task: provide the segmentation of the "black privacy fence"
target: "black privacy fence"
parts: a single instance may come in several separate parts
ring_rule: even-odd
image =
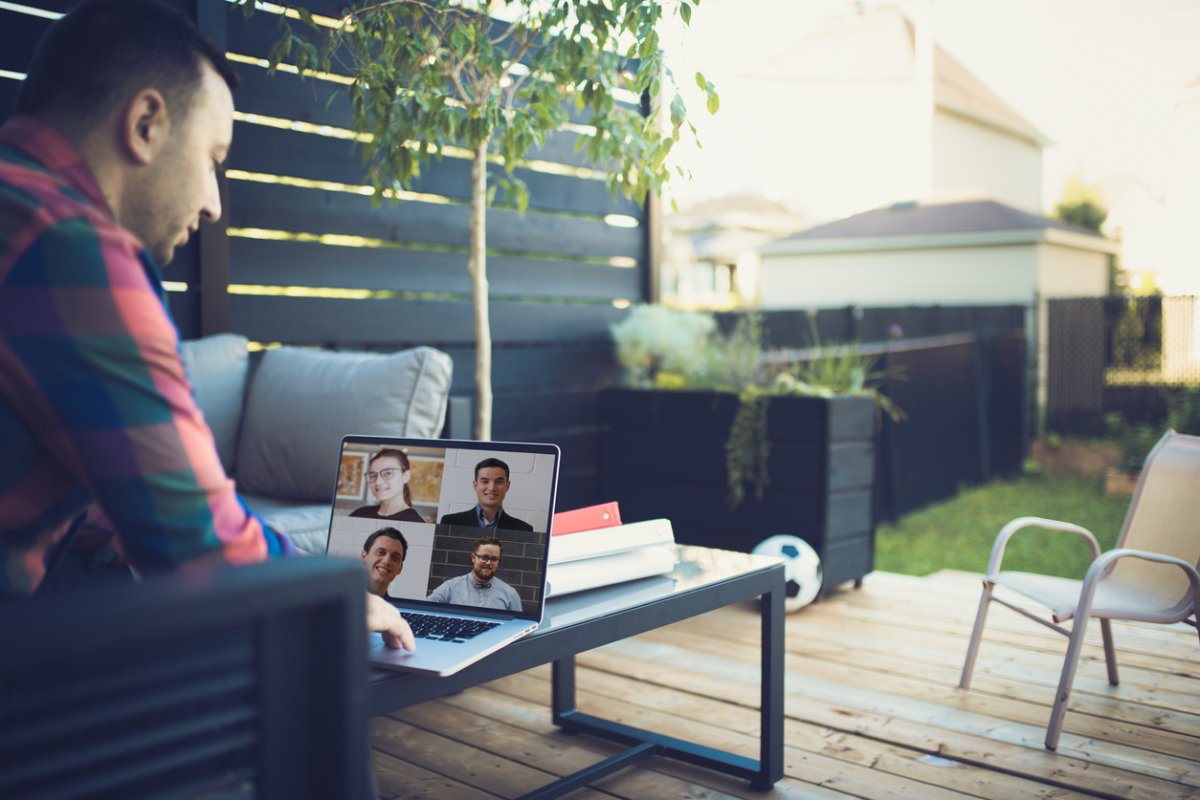
[[[1047,326],[1045,429],[1063,434],[1098,435],[1109,433],[1115,424],[1166,426],[1170,409],[1183,396],[1200,391],[1200,298],[1193,296],[1154,296],[1131,297],[1117,296],[1052,300],[1048,301]]]

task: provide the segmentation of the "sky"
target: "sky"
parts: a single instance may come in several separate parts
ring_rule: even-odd
[[[1171,289],[1200,292],[1200,257],[1185,259],[1177,249],[1186,246],[1179,225],[1181,202],[1200,214],[1200,189],[1180,180],[1179,158],[1182,152],[1200,180],[1200,127],[1193,129],[1196,138],[1181,142],[1175,110],[1187,86],[1200,78],[1200,0],[862,0],[867,9],[883,5],[929,14],[936,42],[1050,140],[1044,152],[1042,198],[1044,211],[1051,211],[1071,175],[1098,185],[1126,244],[1125,265],[1136,269],[1155,268]],[[696,201],[740,190],[733,164],[748,153],[728,153],[728,140],[714,126],[738,126],[738,120],[722,113],[710,118],[691,80],[697,68],[716,84],[725,108],[736,108],[737,80],[769,57],[788,50],[822,16],[853,14],[860,3],[849,0],[701,0],[690,28],[665,35],[668,60],[683,88],[704,149],[681,148],[694,180],[672,190],[682,209]],[[1163,212],[1169,189],[1176,207],[1174,215]],[[763,194],[779,196],[781,187],[761,186]],[[785,168],[778,170],[780,183],[790,180]],[[741,140],[752,146],[752,129]],[[779,124],[803,124],[783,118]]]

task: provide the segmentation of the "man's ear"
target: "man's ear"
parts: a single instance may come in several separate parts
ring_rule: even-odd
[[[121,120],[120,134],[122,149],[135,163],[143,166],[149,164],[162,149],[170,133],[171,122],[164,97],[157,89],[145,88],[134,95],[127,104]]]

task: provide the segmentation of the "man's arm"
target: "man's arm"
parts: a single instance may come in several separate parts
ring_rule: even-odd
[[[450,591],[453,579],[447,579],[431,592],[426,599],[433,602],[448,603],[453,602],[451,599],[451,593]]]
[[[177,334],[162,303],[157,268],[140,257],[134,239],[115,227],[95,227],[85,219],[73,218],[48,227],[5,275],[0,325],[1,390],[53,461],[50,466],[64,482],[84,484],[117,530],[126,555],[141,569],[167,568],[215,553],[232,563],[258,561],[269,555],[296,551],[290,541],[270,530],[243,505],[222,469],[211,434],[196,405],[180,359]]]

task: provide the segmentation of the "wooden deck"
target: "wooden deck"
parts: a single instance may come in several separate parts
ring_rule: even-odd
[[[1065,646],[1063,638],[994,604],[970,692],[955,688],[981,586],[977,575],[945,571],[923,579],[874,572],[860,590],[845,590],[788,618],[785,776],[769,794],[750,790],[745,782],[660,758],[626,769],[569,798],[964,798],[1200,798],[1200,637],[1188,626],[1114,625],[1122,683],[1118,688],[1107,685],[1098,629],[1085,648],[1057,754],[1043,750],[1042,741]],[[505,679],[371,722],[377,774],[383,796],[447,799],[513,797],[617,752],[615,745],[559,732],[549,721],[549,667]],[[585,654],[579,658],[580,709],[757,757],[758,610],[744,604]]]

